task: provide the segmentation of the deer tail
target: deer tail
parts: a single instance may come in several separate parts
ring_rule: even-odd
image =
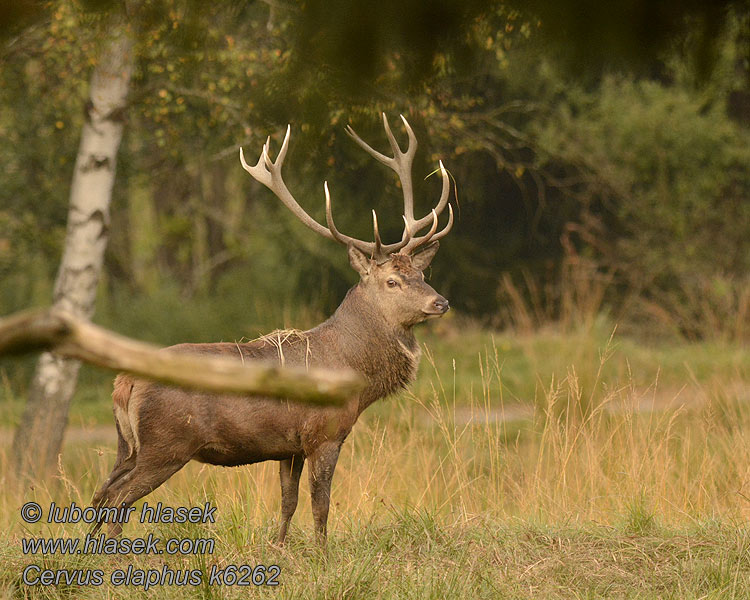
[[[132,392],[135,382],[134,378],[127,374],[118,374],[114,382],[114,387],[112,395],[114,415],[117,423],[118,433],[126,443],[130,454],[136,450],[136,437],[130,422],[129,415],[129,405]]]
[[[125,374],[118,374],[114,382],[114,389],[112,395],[114,406],[119,408],[127,412],[130,397],[134,382],[133,378],[129,375]]]

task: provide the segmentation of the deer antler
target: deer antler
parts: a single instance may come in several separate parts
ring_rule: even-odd
[[[368,242],[350,237],[338,231],[334,223],[328,186],[324,181],[327,227],[323,226],[307,214],[295,200],[282,178],[281,170],[288,148],[290,136],[289,125],[276,161],[272,161],[269,156],[270,136],[265,142],[258,163],[254,167],[246,163],[242,148],[240,148],[240,160],[243,167],[251,176],[271,190],[294,215],[308,227],[323,236],[346,245],[353,245],[363,252],[382,259],[395,252],[407,254],[426,243],[440,239],[449,232],[453,224],[453,211],[449,204],[449,220],[444,229],[437,233],[438,217],[447,204],[450,190],[448,174],[440,161],[439,166],[442,177],[442,192],[437,206],[425,217],[415,220],[413,212],[413,191],[411,175],[412,162],[417,146],[416,138],[405,117],[401,117],[407,131],[409,142],[406,152],[402,152],[390,128],[384,112],[383,122],[394,156],[388,157],[373,149],[358,136],[351,127],[347,126],[346,131],[358,145],[379,161],[395,171],[400,179],[404,195],[404,230],[401,241],[384,245],[380,237],[376,213],[373,209],[373,229],[375,242]],[[418,237],[413,236],[429,224],[430,228],[425,235]]]

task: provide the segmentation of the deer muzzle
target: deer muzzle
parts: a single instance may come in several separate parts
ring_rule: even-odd
[[[437,310],[440,314],[443,314],[449,310],[449,304],[448,300],[441,296],[433,302],[433,305]]]
[[[438,295],[431,303],[423,312],[427,315],[431,317],[435,317],[440,316],[446,313],[449,309],[449,303],[447,299],[443,297]]]

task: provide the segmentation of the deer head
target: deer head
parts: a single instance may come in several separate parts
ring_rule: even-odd
[[[442,179],[442,190],[438,203],[428,214],[418,219],[414,215],[414,201],[411,169],[417,146],[416,136],[405,118],[400,115],[409,139],[406,151],[402,151],[391,129],[384,112],[383,125],[393,153],[392,157],[380,153],[361,139],[349,125],[346,129],[347,134],[371,156],[394,171],[399,178],[403,192],[404,210],[403,214],[404,228],[400,241],[386,244],[381,239],[376,211],[372,211],[374,241],[370,242],[357,239],[341,233],[336,226],[333,218],[330,193],[327,182],[324,182],[324,190],[327,226],[322,225],[308,215],[295,200],[282,178],[281,169],[289,147],[290,131],[289,125],[275,162],[269,156],[270,136],[264,146],[256,166],[247,165],[240,147],[240,160],[243,167],[251,176],[271,190],[294,215],[308,227],[322,236],[348,246],[350,263],[360,275],[362,289],[373,296],[373,301],[378,304],[389,321],[408,326],[448,311],[448,301],[426,284],[422,273],[434,256],[439,246],[438,241],[451,230],[453,223],[453,210],[448,202],[450,190],[449,176],[441,161],[439,167]],[[447,225],[438,233],[438,219],[447,204],[449,211]],[[417,235],[427,227],[426,234]]]

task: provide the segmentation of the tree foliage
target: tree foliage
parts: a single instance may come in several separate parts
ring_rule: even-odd
[[[590,258],[596,271],[613,275],[604,303],[621,319],[659,318],[684,334],[707,335],[722,315],[740,315],[749,252],[742,225],[748,217],[747,137],[750,78],[746,3],[623,3],[619,13],[591,3],[387,2],[376,5],[335,1],[206,3],[176,0],[115,3],[51,0],[1,22],[0,132],[7,143],[0,150],[5,172],[0,198],[0,277],[9,283],[0,290],[0,313],[47,302],[63,236],[68,185],[82,119],[85,84],[100,44],[98,24],[110,10],[124,10],[138,42],[138,62],[114,201],[106,284],[101,292],[102,319],[117,319],[127,331],[143,331],[165,343],[189,337],[231,338],[275,324],[254,305],[313,304],[329,310],[354,280],[338,247],[320,243],[237,165],[237,145],[254,156],[270,133],[274,149],[287,122],[292,124],[292,143],[284,174],[290,188],[311,215],[323,220],[322,180],[329,181],[340,228],[357,236],[371,236],[370,209],[377,207],[384,239],[400,236],[400,192],[396,180],[342,135],[347,122],[374,145],[387,148],[378,113],[406,114],[421,140],[415,168],[418,210],[426,211],[437,196],[436,160],[441,157],[457,183],[457,223],[433,268],[442,290],[459,309],[503,324],[503,273],[541,282],[555,280],[569,253]],[[201,323],[166,326],[161,316],[145,317],[151,304],[176,315],[187,304],[201,308]],[[549,314],[559,313],[560,292],[552,290]],[[591,17],[585,36],[580,33],[582,9]]]
[[[690,57],[675,51],[662,66],[662,80],[609,75],[590,91],[579,88],[564,91],[549,118],[535,124],[539,162],[544,166],[565,164],[567,173],[578,180],[566,192],[582,206],[577,239],[603,267],[615,272],[621,298],[611,298],[612,304],[624,310],[625,319],[655,321],[690,337],[747,332],[750,256],[747,235],[750,218],[750,133],[745,124],[732,118],[728,109],[732,91],[743,84],[737,74],[747,73],[746,57],[738,52],[738,39],[747,34],[747,21],[735,20],[721,43],[722,55],[709,79],[696,87],[695,69],[689,68]],[[679,51],[690,51],[689,45]]]

